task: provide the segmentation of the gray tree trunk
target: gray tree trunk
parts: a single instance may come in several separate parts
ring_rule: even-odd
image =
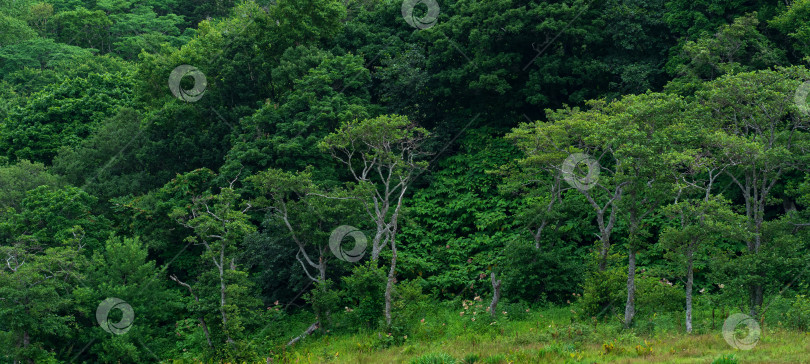
[[[387,325],[391,326],[392,317],[391,313],[392,299],[392,292],[394,287],[395,279],[396,262],[397,258],[397,253],[395,241],[394,237],[392,232],[391,245],[392,249],[392,253],[391,264],[388,276],[385,293],[385,312],[384,312]]]
[[[501,294],[501,280],[496,280],[496,276],[494,270],[491,273],[491,279],[493,290],[493,297],[489,307],[490,309],[490,313],[492,317],[496,317],[497,305],[499,301]]]
[[[633,248],[630,248],[628,261],[629,263],[627,285],[627,300],[625,309],[624,324],[625,328],[629,328],[632,322],[635,312],[634,304],[635,298],[635,280],[636,258],[636,254]]]
[[[694,238],[687,248],[687,278],[685,291],[686,301],[685,323],[686,327],[686,332],[691,333],[693,329],[692,322],[693,283],[693,272]]]

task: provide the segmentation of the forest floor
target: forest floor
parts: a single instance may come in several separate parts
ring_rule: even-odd
[[[721,330],[722,321],[716,322],[713,330],[708,311],[696,316],[694,334],[683,333],[675,316],[657,315],[632,329],[624,330],[619,323],[584,324],[575,322],[568,309],[552,308],[522,315],[518,318],[489,324],[460,323],[463,316],[449,314],[425,318],[410,335],[395,338],[381,332],[353,334],[323,334],[310,337],[282,355],[277,362],[302,363],[409,363],[417,364],[472,363],[681,363],[810,363],[810,334],[779,327],[762,327],[760,339],[752,350],[735,349],[724,340]]]

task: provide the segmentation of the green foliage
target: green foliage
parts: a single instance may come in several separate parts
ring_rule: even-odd
[[[138,6],[130,12],[110,15],[110,19],[112,23],[108,31],[112,34],[112,50],[117,54],[126,59],[135,59],[142,50],[152,53],[157,52],[163,43],[167,43],[176,48],[187,42],[190,38],[185,34],[181,34],[181,27],[183,20],[181,16],[173,14],[158,16],[152,8],[147,6]]]
[[[100,50],[106,50],[109,46],[109,28],[113,23],[109,18],[106,13],[100,10],[93,11],[80,7],[75,10],[59,12],[50,19],[49,26],[49,31],[54,34],[55,40],[61,43]]]
[[[91,211],[92,206],[96,203],[97,199],[79,188],[68,186],[57,188],[46,185],[41,185],[27,192],[25,198],[21,201],[19,211],[8,207],[0,219],[0,235],[7,243],[16,242],[24,242],[42,248],[59,246],[65,244],[74,244],[80,248],[86,248],[91,252],[102,246],[102,242],[110,230],[109,221],[103,216],[96,216]]]
[[[0,13],[0,47],[16,44],[36,37],[37,33],[32,29],[22,20]]]
[[[302,46],[286,51],[281,64],[272,74],[279,78],[278,87],[280,102],[267,102],[252,115],[241,121],[241,129],[245,131],[229,153],[227,162],[223,169],[234,174],[243,169],[248,173],[270,167],[299,170],[311,165],[318,166],[316,179],[326,179],[336,173],[317,148],[318,143],[331,132],[340,126],[358,119],[369,118],[378,112],[370,103],[370,96],[365,86],[370,82],[370,77],[361,57],[350,55],[336,57]],[[299,66],[287,63],[291,57],[304,64]],[[315,66],[305,71],[310,64]]]
[[[425,312],[429,311],[430,307],[434,302],[433,298],[423,293],[422,287],[426,283],[420,279],[416,279],[398,283],[396,287],[393,306],[394,314],[391,325],[392,331],[397,337],[411,332],[415,332],[417,327],[422,325],[421,320],[425,318]]]
[[[352,310],[348,316],[352,327],[360,327],[371,329],[378,327],[384,305],[383,296],[385,288],[385,281],[386,273],[382,268],[377,268],[374,262],[369,261],[365,264],[356,266],[352,271],[351,275],[343,277],[344,289],[344,294],[351,307]]]
[[[77,291],[78,300],[82,305],[81,314],[83,319],[91,322],[89,326],[95,324],[95,311],[99,303],[110,296],[121,299],[131,306],[135,316],[131,328],[125,335],[115,336],[96,328],[83,332],[79,339],[83,342],[99,342],[86,353],[105,361],[121,361],[134,362],[151,360],[157,352],[165,352],[172,347],[175,320],[182,308],[182,302],[177,291],[168,289],[166,280],[160,279],[161,274],[154,261],[148,260],[146,247],[137,239],[114,237],[107,240],[104,248],[95,252],[91,260],[92,268],[87,278],[86,286]],[[117,312],[113,311],[110,316],[110,321],[115,322]]]
[[[9,208],[19,209],[20,206],[25,197],[27,192],[41,186],[49,186],[56,187],[61,185],[60,179],[47,171],[44,165],[40,163],[32,163],[26,160],[21,160],[15,164],[7,164],[0,167],[0,210],[5,210]]]
[[[518,299],[536,303],[562,303],[574,293],[578,293],[585,272],[582,259],[573,246],[545,246],[541,249],[537,249],[530,243],[523,241],[515,241],[506,245],[501,276],[503,281],[505,296],[514,300]]]
[[[22,70],[26,67],[34,69],[52,69],[60,65],[64,65],[71,61],[77,63],[81,62],[81,59],[89,56],[91,52],[82,48],[54,42],[52,39],[34,38],[0,48],[0,74],[2,74],[4,79],[8,80],[14,72]],[[25,81],[32,81],[27,79]]]
[[[324,329],[330,327],[331,327],[331,313],[336,311],[339,307],[340,299],[340,292],[332,288],[333,284],[334,283],[330,280],[316,282],[312,290],[304,295],[305,300],[312,306],[313,311],[318,318],[320,324],[320,328]]]
[[[135,110],[128,108],[122,108],[113,116],[102,121],[99,127],[77,145],[69,146],[62,146],[53,161],[53,171],[63,176],[71,184],[81,186],[95,195],[104,198],[123,196],[133,193],[142,193],[148,191],[150,179],[134,154],[144,142],[142,137],[140,123],[142,116]]]
[[[759,22],[755,13],[735,19],[732,24],[720,26],[717,33],[704,36],[694,41],[688,41],[681,46],[681,54],[672,58],[667,66],[671,73],[679,77],[667,84],[668,89],[688,96],[701,87],[701,82],[715,79],[725,74],[731,74],[760,69],[764,69],[785,63],[785,51],[779,48],[758,30]]]
[[[791,305],[783,315],[784,321],[788,327],[794,328],[805,332],[810,331],[810,298],[804,294],[799,294],[791,299]]]
[[[76,146],[84,138],[90,135],[104,119],[113,115],[119,107],[129,102],[132,96],[133,80],[126,74],[121,73],[105,74],[97,74],[93,73],[84,78],[67,79],[54,88],[34,93],[18,108],[10,111],[8,120],[0,126],[0,153],[12,159],[28,159],[49,164],[61,146]]]
[[[804,0],[799,0],[791,3],[787,9],[783,12],[769,21],[769,25],[789,37],[793,42],[793,48],[805,56],[810,56],[810,44],[807,43],[810,38],[810,28],[807,24],[807,20],[810,19],[810,1]]]
[[[582,298],[576,303],[580,309],[577,313],[584,321],[592,317],[600,318],[605,316],[609,317],[620,311],[626,300],[627,295],[626,286],[626,267],[616,267],[602,272],[598,271],[589,274],[584,281]],[[637,304],[642,314],[649,315],[659,312],[679,312],[683,309],[684,295],[681,289],[664,278],[655,277],[650,275],[640,274],[636,279],[636,296],[638,300]]]

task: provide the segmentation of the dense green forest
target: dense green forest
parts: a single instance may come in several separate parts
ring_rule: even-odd
[[[588,362],[789,362],[810,361],[810,129],[810,0],[254,0],[0,0],[0,363],[284,362],[453,363]]]

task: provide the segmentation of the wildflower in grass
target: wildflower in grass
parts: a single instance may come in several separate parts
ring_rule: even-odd
[[[725,287],[724,284],[720,284],[717,286],[721,289],[723,289]]]
[[[422,323],[426,322],[425,321],[425,318],[424,318],[419,321]]]

